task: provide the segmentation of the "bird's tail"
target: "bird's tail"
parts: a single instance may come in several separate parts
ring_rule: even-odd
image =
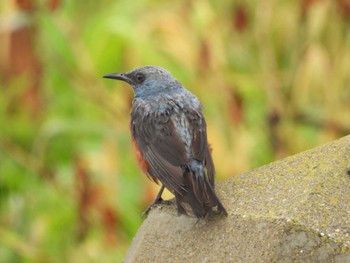
[[[209,215],[213,212],[213,208],[217,207],[217,213],[227,215],[227,213],[216,194],[214,189],[209,181],[204,169],[203,165],[196,161],[196,165],[190,165],[184,173],[184,183],[186,191],[185,196],[186,201],[188,202],[192,209],[192,210],[196,217],[200,218],[205,217],[208,213]]]

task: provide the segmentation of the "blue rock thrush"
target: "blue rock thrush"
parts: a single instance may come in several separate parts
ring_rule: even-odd
[[[206,123],[202,111],[202,106],[198,98],[186,89],[166,70],[157,66],[144,66],[125,73],[111,73],[103,77],[125,81],[133,87],[135,97],[132,104],[131,121],[130,125],[132,137],[137,154],[137,158],[141,168],[148,176],[156,182],[160,181],[162,186],[156,198],[143,214],[147,214],[153,205],[163,201],[161,196],[165,187],[175,195],[178,214],[187,214],[183,204],[188,203],[196,217],[201,218],[216,211],[216,213],[228,215],[216,194],[214,190],[214,184],[215,170],[207,140]]]

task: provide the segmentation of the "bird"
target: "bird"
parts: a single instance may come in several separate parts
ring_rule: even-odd
[[[157,204],[163,203],[162,194],[166,187],[175,197],[178,214],[188,215],[184,204],[188,204],[196,218],[202,218],[214,214],[228,215],[215,191],[215,169],[207,136],[206,122],[203,113],[203,106],[197,97],[188,90],[164,68],[157,66],[143,66],[127,72],[111,73],[102,76],[106,78],[118,80],[128,83],[133,88],[134,96],[130,119],[130,127],[132,139],[136,153],[136,158],[142,171],[152,180],[156,183],[161,183],[161,188],[154,200],[142,214],[145,215]]]

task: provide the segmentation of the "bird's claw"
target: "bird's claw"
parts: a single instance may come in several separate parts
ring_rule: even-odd
[[[154,207],[155,206],[159,204],[171,205],[172,203],[172,201],[170,200],[164,200],[161,198],[157,199],[155,199],[142,214],[142,217],[145,217]]]

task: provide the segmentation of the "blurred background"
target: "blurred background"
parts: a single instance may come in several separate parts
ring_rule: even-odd
[[[112,72],[129,70],[142,65],[158,65],[166,68],[186,87],[199,97],[203,103],[219,181],[273,161],[350,134],[350,0],[268,0],[235,1],[221,0],[137,1],[121,0],[117,1],[7,0],[0,3],[0,262],[120,262],[142,221],[141,213],[153,199],[158,190],[137,167],[128,129],[130,108],[133,95],[131,88],[124,83],[102,79],[102,75]]]

